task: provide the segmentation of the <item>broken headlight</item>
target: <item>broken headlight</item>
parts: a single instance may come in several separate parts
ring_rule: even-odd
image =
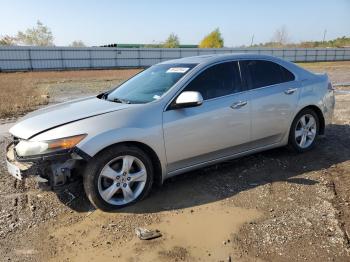
[[[22,157],[39,155],[52,153],[60,151],[68,150],[72,148],[76,145],[83,139],[86,137],[86,134],[79,135],[52,140],[46,141],[38,141],[22,140],[15,146],[15,150],[18,156]]]

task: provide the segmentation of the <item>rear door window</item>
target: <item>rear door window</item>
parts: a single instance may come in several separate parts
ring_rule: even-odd
[[[286,69],[281,66],[280,65],[270,61],[260,60],[244,60],[239,62],[244,69],[244,73],[246,80],[248,83],[249,88],[253,89],[277,84],[294,80],[294,75]]]

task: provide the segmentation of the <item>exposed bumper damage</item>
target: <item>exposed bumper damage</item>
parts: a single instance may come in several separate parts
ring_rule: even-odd
[[[10,142],[6,149],[6,159],[8,171],[11,175],[20,180],[24,179],[29,176],[35,176],[36,179],[41,189],[57,191],[56,190],[64,189],[64,186],[78,179],[82,174],[87,162],[91,158],[89,156],[77,148],[53,154],[40,155],[33,157],[25,157],[27,158],[19,157],[16,153],[15,146],[18,139],[15,138],[14,141]]]
[[[29,162],[22,163],[17,161],[15,155],[14,144],[12,143],[8,145],[8,146],[6,149],[6,153],[7,169],[8,167],[10,173],[16,178],[20,180],[22,180],[23,176],[29,168],[30,169],[33,165],[33,163]],[[15,169],[17,166],[18,170]]]

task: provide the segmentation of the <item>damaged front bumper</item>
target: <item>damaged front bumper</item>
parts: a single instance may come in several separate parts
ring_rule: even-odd
[[[74,148],[54,154],[41,155],[32,157],[20,157],[16,154],[15,143],[11,142],[6,148],[6,160],[8,172],[17,179],[22,180],[29,176],[35,176],[35,177],[41,188],[52,190],[62,189],[66,185],[80,177],[83,172],[87,162],[91,157],[77,148]]]
[[[8,145],[8,146],[6,149],[6,162],[8,171],[11,175],[20,180],[22,180],[24,175],[25,175],[26,171],[32,167],[33,163],[29,162],[22,163],[17,161],[15,155],[14,144],[12,143]]]

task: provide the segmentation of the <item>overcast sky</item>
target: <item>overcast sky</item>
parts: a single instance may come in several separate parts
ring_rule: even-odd
[[[310,40],[322,40],[324,30],[327,30],[326,39],[331,39],[341,36],[350,36],[350,0],[223,0],[176,0],[172,1],[160,0],[131,0],[127,1],[109,0],[59,0],[54,1],[42,0],[23,1],[19,0],[0,0],[0,35],[15,35],[18,30],[24,30],[35,25],[36,21],[39,20],[52,29],[55,44],[59,46],[69,44],[75,40],[81,40],[88,45],[100,45],[112,43],[148,43],[164,41],[170,33],[174,32],[178,35],[182,44],[198,44],[205,35],[217,27],[221,30],[227,47],[243,45],[249,45],[253,34],[255,43],[269,41],[276,29],[284,25],[288,30],[291,40],[295,42]]]

